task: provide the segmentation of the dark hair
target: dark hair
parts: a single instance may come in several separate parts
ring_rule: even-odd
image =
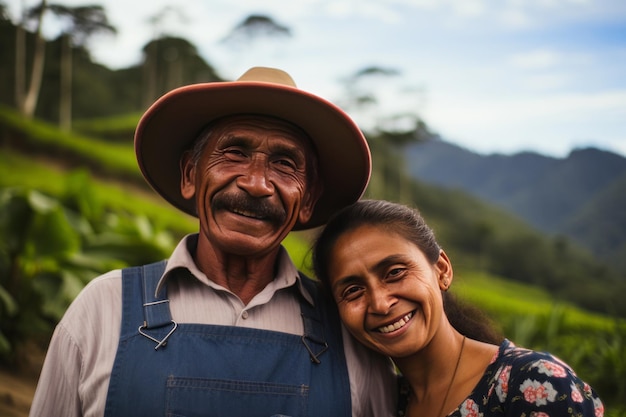
[[[361,200],[336,213],[329,221],[317,238],[313,248],[312,260],[314,273],[326,290],[330,291],[330,279],[327,268],[332,251],[338,239],[344,234],[361,226],[382,226],[385,230],[396,234],[413,243],[423,252],[430,263],[435,264],[440,256],[441,248],[437,242],[433,231],[426,223],[418,209],[397,203],[381,200]],[[444,292],[443,296],[445,313],[453,327],[463,334],[473,339],[496,344],[501,342],[502,338],[491,324],[486,315],[476,307],[460,302],[448,292]]]

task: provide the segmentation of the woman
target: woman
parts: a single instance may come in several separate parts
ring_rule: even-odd
[[[417,210],[401,205],[384,201],[362,200],[336,214],[326,226],[315,243],[313,258],[315,272],[336,302],[342,321],[355,338],[368,347],[392,358],[402,375],[398,415],[438,417],[445,416],[603,416],[603,406],[593,389],[578,377],[569,366],[550,354],[516,347],[513,343],[494,334],[482,319],[475,320],[473,313],[468,314],[450,298],[447,292],[453,280],[453,270],[449,258],[437,243],[434,235]]]

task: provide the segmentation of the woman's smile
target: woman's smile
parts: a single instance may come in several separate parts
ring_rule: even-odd
[[[384,334],[388,334],[392,332],[396,331],[404,327],[412,318],[414,314],[414,310],[393,323],[377,328],[377,331]]]

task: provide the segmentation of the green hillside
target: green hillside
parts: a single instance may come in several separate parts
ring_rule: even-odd
[[[524,250],[533,256],[531,265],[542,264],[534,249],[541,251],[546,243],[520,220],[464,194],[412,182],[408,189],[429,222],[434,228],[456,267],[456,276],[453,290],[460,298],[481,308],[502,331],[504,335],[520,345],[553,352],[575,367],[580,375],[598,389],[605,401],[617,407],[614,415],[618,415],[622,398],[626,397],[626,329],[623,321],[609,315],[589,312],[564,299],[564,292],[555,298],[553,291],[486,271],[485,266],[495,264],[488,249],[492,246],[509,247],[518,259],[525,257],[516,245],[515,236],[523,236]],[[66,201],[68,193],[78,194],[80,199],[94,200],[104,211],[148,219],[152,233],[140,240],[149,240],[163,231],[171,235],[160,248],[144,251],[144,259],[155,258],[167,253],[180,236],[195,230],[195,220],[164,203],[146,186],[135,164],[131,145],[60,133],[52,126],[39,122],[25,122],[9,109],[0,107],[0,190],[15,187],[37,191]],[[50,317],[58,317],[86,281],[82,279],[65,281],[60,284],[47,284],[46,294],[61,294],[45,301],[43,312]],[[286,243],[287,249],[301,268],[308,273],[309,240],[310,234],[302,232],[290,235]],[[87,254],[103,255],[102,234],[96,244],[87,242],[85,246]],[[115,265],[105,262],[87,269],[91,277]],[[140,251],[136,238],[116,248],[127,253],[131,247]],[[377,169],[372,179],[374,184],[384,181],[383,174]],[[108,240],[105,249],[109,250],[120,242]],[[502,249],[497,254],[503,260],[510,260]],[[579,260],[575,267],[586,268]],[[377,197],[370,188],[368,196]],[[85,273],[83,260],[78,263]],[[146,234],[142,225],[139,234]],[[70,259],[74,268],[76,259]],[[387,193],[394,189],[388,185]]]
[[[431,184],[462,190],[516,214],[544,232],[554,235],[563,235],[590,251],[595,257],[611,267],[622,279],[626,279],[626,212],[623,208],[626,204],[626,158],[615,153],[594,148],[581,148],[572,150],[566,157],[556,158],[530,152],[522,152],[511,155],[496,154],[482,155],[437,138],[412,145],[406,151],[406,158],[410,163],[410,171],[414,177]]]

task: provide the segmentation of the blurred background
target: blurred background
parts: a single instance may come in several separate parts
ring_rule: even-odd
[[[423,0],[262,2],[244,1],[102,1],[88,4],[78,0],[0,1],[0,416],[26,416],[50,333],[73,298],[94,277],[108,270],[166,258],[179,238],[197,228],[194,219],[164,204],[143,181],[135,162],[132,140],[135,127],[145,109],[162,94],[184,84],[232,80],[254,65],[278,67],[290,73],[298,86],[339,104],[361,125],[372,148],[374,171],[365,196],[403,202],[419,208],[451,258],[457,275],[453,289],[458,297],[483,309],[505,336],[520,345],[552,352],[566,361],[601,394],[609,416],[626,416],[626,305],[622,300],[626,287],[626,3],[619,0],[452,1]],[[285,245],[304,271],[309,272],[310,231],[290,234]]]

